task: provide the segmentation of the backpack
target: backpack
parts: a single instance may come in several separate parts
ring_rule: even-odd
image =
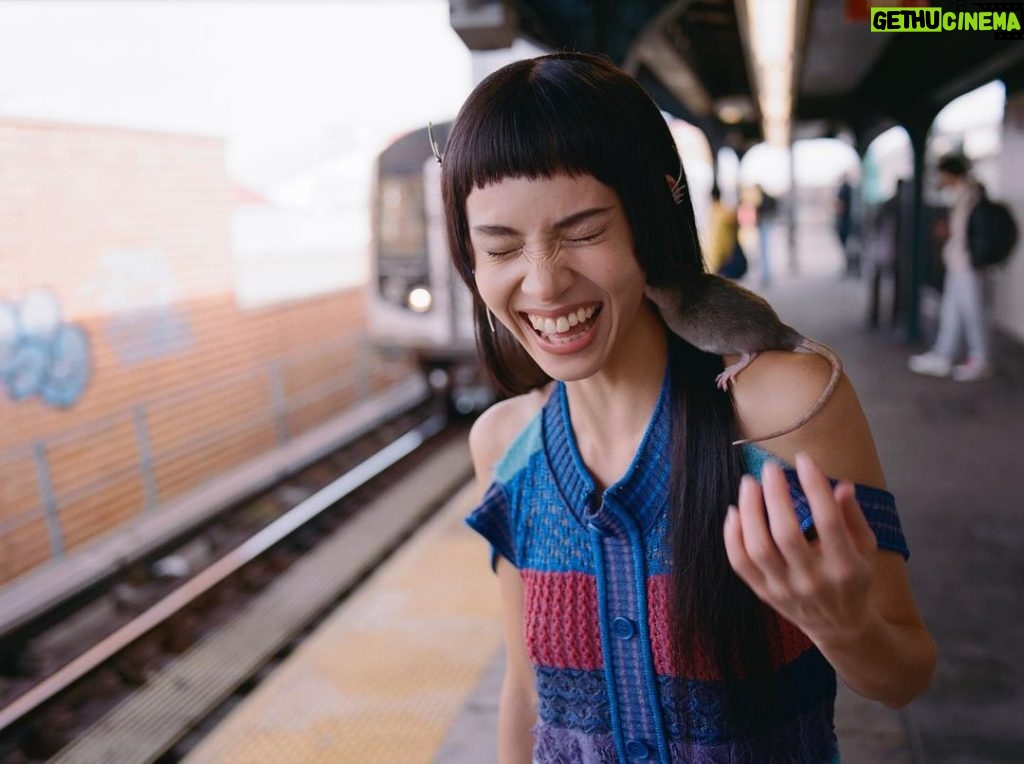
[[[980,269],[1001,263],[1008,258],[1013,249],[1018,237],[1017,226],[1010,211],[1004,204],[993,201],[984,194],[969,216],[967,237],[971,263],[973,268]]]

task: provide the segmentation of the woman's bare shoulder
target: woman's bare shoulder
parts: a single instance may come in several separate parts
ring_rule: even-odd
[[[745,437],[755,437],[790,426],[811,410],[825,389],[831,376],[831,366],[825,359],[815,354],[799,352],[770,351],[762,354],[736,377],[732,390],[733,404],[740,432]],[[884,488],[884,478],[868,423],[850,380],[843,374],[833,394],[817,414],[794,432],[756,444],[792,464],[798,452],[803,451],[812,456],[826,473],[834,477]]]
[[[552,384],[543,386],[527,393],[498,402],[489,408],[478,417],[471,428],[469,436],[469,447],[478,480],[484,484],[489,483],[494,466],[505,453],[515,439],[543,407],[551,392]]]

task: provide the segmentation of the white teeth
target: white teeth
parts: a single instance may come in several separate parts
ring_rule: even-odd
[[[548,335],[562,334],[590,319],[596,312],[599,306],[595,305],[589,307],[585,307],[556,318],[545,317],[526,313],[528,319],[535,330]]]

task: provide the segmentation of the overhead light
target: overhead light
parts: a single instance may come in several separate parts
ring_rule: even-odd
[[[754,60],[754,67],[766,142],[787,146],[790,137],[792,108],[793,104],[792,89],[794,69],[794,45],[796,29],[796,0],[746,0],[748,34]]]

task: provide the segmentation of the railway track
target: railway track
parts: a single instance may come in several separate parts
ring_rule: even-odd
[[[428,409],[417,410],[375,431],[376,444],[361,442],[322,460],[222,517],[172,552],[131,569],[96,600],[59,623],[20,642],[16,655],[5,654],[4,665],[22,673],[0,681],[0,760],[6,764],[38,762],[177,762],[236,700],[258,682],[338,601],[347,595],[470,476],[464,431]]]

